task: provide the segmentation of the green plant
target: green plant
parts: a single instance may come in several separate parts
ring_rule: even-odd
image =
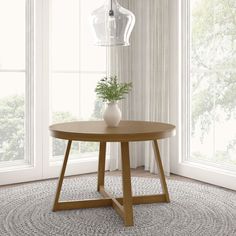
[[[100,80],[97,85],[95,91],[98,97],[102,99],[103,101],[108,102],[114,102],[119,100],[124,99],[124,95],[129,93],[128,92],[131,90],[132,86],[132,82],[128,83],[119,83],[116,76],[112,76],[108,78],[106,77]]]

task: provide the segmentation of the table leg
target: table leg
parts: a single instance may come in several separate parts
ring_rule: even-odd
[[[162,188],[163,193],[165,194],[166,202],[170,202],[168,190],[166,182],[163,168],[161,158],[159,149],[157,140],[153,140],[153,145],[155,156],[156,162],[158,169],[160,177],[160,180]]]
[[[130,165],[129,150],[129,146],[128,142],[122,142],[121,144],[122,164],[122,171],[123,191],[123,201],[124,217],[124,221],[126,226],[133,226],[133,218],[132,199],[131,181],[130,170]]]
[[[65,173],[66,168],[69,155],[72,141],[70,139],[68,142],[66,151],[62,167],[60,177],[59,177],[57,189],[55,198],[54,202],[53,211],[56,211],[58,207],[58,203],[59,199],[62,186]]]
[[[169,196],[161,160],[157,141],[153,139],[153,144],[157,166],[159,170],[160,178],[163,194],[154,195],[136,196],[132,196],[131,182],[130,167],[129,146],[129,142],[121,142],[122,166],[123,198],[115,198],[110,194],[106,192],[104,188],[105,166],[106,142],[101,142],[100,145],[99,155],[98,178],[98,182],[97,184],[98,190],[104,198],[100,199],[90,199],[67,201],[63,201],[59,202],[60,194],[62,187],[64,177],[69,155],[72,142],[73,141],[69,140],[67,146],[61,172],[58,183],[54,204],[53,211],[69,210],[76,209],[90,208],[99,207],[112,206],[121,216],[124,220],[125,226],[133,226],[133,211],[132,204],[141,204],[163,202],[169,202]]]
[[[102,187],[103,188],[104,188],[104,184],[105,170],[105,164],[106,148],[106,142],[100,142],[99,156],[98,169],[98,176],[97,191],[100,191]]]

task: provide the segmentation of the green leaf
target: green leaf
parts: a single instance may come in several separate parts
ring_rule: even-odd
[[[105,102],[111,102],[120,100],[124,99],[124,95],[129,93],[131,91],[132,87],[132,83],[119,83],[117,77],[118,76],[112,76],[108,78],[106,77],[101,79],[97,84],[95,91],[98,97],[99,98],[103,100]]]

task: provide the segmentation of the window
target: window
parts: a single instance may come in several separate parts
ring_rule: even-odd
[[[101,0],[45,0],[41,1],[27,0],[0,0],[0,27],[1,31],[0,44],[0,185],[46,178],[58,177],[61,167],[61,161],[64,155],[66,142],[50,138],[48,128],[51,123],[78,120],[100,119],[102,103],[96,99],[94,90],[98,80],[106,75],[106,48],[93,46],[92,34],[90,30],[90,13],[104,2]],[[72,175],[93,172],[97,170],[98,144],[82,142],[73,144],[72,151],[68,165],[66,175]]]
[[[74,0],[51,0],[50,29],[50,56],[51,60],[50,71],[50,117],[52,123],[59,122],[63,122],[77,120],[88,120],[101,118],[100,109],[102,105],[101,101],[97,100],[94,91],[97,81],[106,75],[106,48],[94,46],[91,29],[90,20],[90,13],[104,1],[98,1],[88,0],[84,1]],[[73,158],[88,156],[95,156],[94,152],[98,152],[98,143],[74,142],[71,152],[71,157]],[[56,160],[63,157],[66,145],[65,141],[53,139],[52,144],[52,160]]]
[[[236,72],[235,68],[236,60],[236,4],[234,0],[221,1],[219,0],[188,0],[184,1],[186,11],[184,14],[184,54],[183,69],[185,76],[184,75],[183,91],[185,95],[183,101],[184,114],[188,114],[183,117],[185,129],[183,147],[186,160],[207,165],[229,170],[236,170]]]
[[[1,31],[0,44],[0,120],[0,166],[12,166],[20,164],[32,164],[33,160],[33,131],[32,127],[33,117],[33,49],[33,1],[29,0],[2,0],[0,3],[0,27]]]

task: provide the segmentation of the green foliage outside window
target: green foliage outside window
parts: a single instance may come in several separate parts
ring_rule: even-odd
[[[204,142],[209,131],[214,122],[218,122],[222,124],[236,119],[236,73],[235,69],[236,61],[236,7],[235,0],[198,0],[196,5],[191,1],[193,5],[191,27],[191,59],[192,69],[190,77],[191,78],[192,110],[191,114],[192,120],[192,134],[193,138],[201,129],[201,141]],[[229,152],[236,149],[236,132],[234,138],[228,144],[224,151],[216,151],[215,156],[215,160],[220,162],[224,161],[232,164],[236,164],[236,159],[229,159]],[[193,153],[193,158],[208,159],[209,157],[200,155],[200,153]]]
[[[14,95],[16,96],[11,96],[0,99],[0,161],[24,160],[25,138],[25,105],[24,96]],[[88,142],[73,142],[72,147],[73,154],[80,153],[93,152],[97,152],[99,147],[98,143]],[[77,119],[69,112],[55,112],[52,117],[53,123],[74,121]],[[53,139],[53,156],[63,156],[66,148],[66,141],[58,139]],[[91,119],[95,120],[102,118],[103,105],[102,101],[96,99],[94,106],[94,111]]]
[[[10,96],[0,100],[0,161],[24,160],[25,137],[24,112],[25,105],[23,96]]]

